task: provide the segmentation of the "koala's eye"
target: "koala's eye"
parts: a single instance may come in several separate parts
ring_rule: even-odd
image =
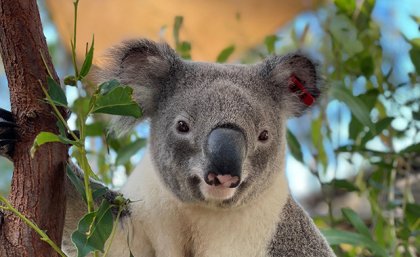
[[[269,135],[267,130],[265,130],[261,132],[258,138],[259,141],[264,141],[268,140]]]
[[[178,132],[185,133],[189,132],[189,128],[190,129],[187,123],[186,122],[181,120],[182,121],[178,121],[177,124],[177,128]]]

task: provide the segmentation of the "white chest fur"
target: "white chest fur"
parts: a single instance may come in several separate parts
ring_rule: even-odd
[[[125,231],[119,231],[118,237],[127,238],[127,230],[130,226],[130,248],[135,256],[178,257],[185,257],[191,253],[195,257],[220,257],[224,256],[239,257],[256,257],[265,256],[266,249],[280,219],[280,212],[288,197],[288,188],[284,174],[279,174],[271,187],[267,189],[263,195],[245,207],[238,208],[233,210],[223,210],[189,206],[181,203],[163,187],[154,170],[150,158],[146,156],[140,170],[135,171],[123,191],[126,196],[135,202],[130,222],[126,222]]]

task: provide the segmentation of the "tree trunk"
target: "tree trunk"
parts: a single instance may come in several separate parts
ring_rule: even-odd
[[[58,80],[49,55],[46,41],[44,37],[36,0],[0,0],[0,50],[8,80],[12,110],[13,115],[18,126],[18,138],[13,156],[14,168],[11,191],[9,198],[11,204],[46,232],[54,242],[60,246],[61,242],[65,210],[65,194],[64,190],[65,168],[67,157],[67,149],[65,145],[57,143],[43,145],[36,153],[32,160],[29,151],[36,135],[41,131],[48,131],[57,133],[56,120],[50,107],[41,100],[44,96],[40,86],[40,82],[46,85],[47,71],[42,60],[43,56],[56,81]],[[50,246],[39,239],[38,235],[17,217],[11,213],[7,213],[0,234],[0,257],[58,256]]]

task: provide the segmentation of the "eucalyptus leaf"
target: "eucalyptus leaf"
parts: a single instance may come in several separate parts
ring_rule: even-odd
[[[227,61],[227,60],[231,55],[234,51],[235,50],[235,46],[234,45],[230,45],[221,51],[217,58],[217,62],[219,63],[223,63]]]
[[[341,210],[344,216],[353,226],[359,233],[371,239],[372,239],[371,236],[370,232],[368,228],[358,214],[351,209],[349,208],[344,208]]]
[[[281,38],[276,35],[268,35],[270,36],[266,36],[264,42],[265,45],[269,54],[274,54],[275,52],[275,46],[276,42]]]
[[[340,11],[344,13],[348,16],[351,17],[353,14],[356,8],[356,0],[334,0],[334,3]]]
[[[350,182],[344,179],[333,179],[329,184],[333,186],[335,188],[343,189],[349,192],[359,191],[360,190],[357,186]]]
[[[400,153],[416,153],[420,152],[420,143],[415,143],[417,144],[413,144],[407,147],[400,151]]]
[[[63,90],[59,84],[53,79],[50,77],[47,78],[48,90],[48,94],[54,103],[56,105],[64,107],[67,107],[68,104],[66,96]]]
[[[103,95],[107,94],[110,91],[114,89],[119,86],[121,86],[121,83],[118,81],[114,79],[112,80],[111,80],[104,82],[99,85],[99,93]]]
[[[92,42],[89,50],[86,55],[85,59],[79,74],[81,80],[82,79],[88,74],[92,65],[94,50],[94,36],[92,39]]]
[[[287,131],[287,142],[291,153],[293,157],[297,160],[301,162],[303,162],[303,155],[302,153],[300,144],[297,139],[289,129]]]
[[[113,218],[111,206],[108,202],[104,200],[96,212],[89,213],[84,216],[79,222],[77,230],[72,234],[71,238],[74,245],[77,247],[78,257],[83,257],[87,255],[91,252],[98,251],[104,252],[104,247],[107,240],[111,234],[113,226]]]
[[[410,42],[412,46],[411,50],[409,52],[410,57],[413,64],[415,68],[417,75],[420,75],[420,38],[415,38],[417,39],[410,40]]]
[[[370,238],[362,234],[334,229],[325,229],[321,231],[325,237],[330,245],[351,244],[349,245],[360,246],[365,247],[370,250],[375,254],[382,257],[389,257],[389,256],[384,248]]]
[[[86,198],[86,194],[84,185],[82,181],[73,171],[69,166],[68,164],[66,167],[66,173],[68,178],[75,188],[78,193],[80,194],[83,199],[85,203],[87,203]]]
[[[58,142],[67,143],[67,141],[63,140],[64,139],[60,136],[50,132],[40,132],[36,137],[30,150],[30,154],[32,158],[34,157],[35,153],[39,148],[41,146],[46,143],[54,142]]]
[[[105,94],[103,95],[98,95],[96,99],[94,107],[92,113],[104,113],[116,115],[129,116],[133,117],[138,118],[143,114],[139,106],[132,98],[133,89],[127,86],[120,86],[114,88]]]
[[[116,161],[116,165],[122,165],[129,161],[132,156],[137,153],[138,153],[138,151],[146,146],[146,139],[142,138],[140,138],[132,142],[127,145],[123,146],[118,150],[117,155]]]
[[[179,32],[183,22],[183,17],[181,16],[176,16],[174,22],[173,32],[173,36],[175,41],[175,44],[178,45],[179,43]]]
[[[373,123],[370,118],[370,112],[368,108],[362,100],[353,95],[350,90],[343,86],[339,86],[335,87],[331,87],[329,92],[331,95],[333,97],[340,101],[344,102],[350,109],[352,113],[362,124],[370,129],[372,133],[376,134],[376,129]]]

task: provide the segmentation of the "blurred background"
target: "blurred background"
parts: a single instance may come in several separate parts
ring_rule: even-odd
[[[295,197],[312,214],[318,226],[346,231],[351,234],[335,234],[343,237],[341,241],[330,243],[337,245],[334,249],[339,256],[420,256],[420,79],[420,0],[337,0],[333,1],[289,0],[280,1],[276,0],[170,0],[81,0],[79,6],[76,58],[78,62],[83,63],[88,43],[95,39],[94,63],[99,66],[106,49],[125,39],[140,37],[167,41],[184,59],[237,63],[254,63],[269,55],[302,50],[317,60],[326,86],[325,95],[314,110],[297,119],[290,120],[288,127],[288,140],[287,173],[291,191]],[[104,124],[102,118],[91,118],[89,148],[93,167],[103,181],[114,189],[120,187],[140,159],[145,147],[148,133],[148,123],[140,124],[136,131],[122,139],[109,141],[109,155],[103,139]],[[70,40],[73,35],[74,9],[72,0],[44,0],[39,2],[44,31],[56,69],[61,79],[73,72]],[[12,162],[0,157],[0,194],[7,194],[12,176]],[[0,107],[10,110],[6,75],[0,65]],[[86,96],[90,90],[84,91],[86,85],[65,88],[71,105],[77,106],[76,99]],[[74,122],[77,117],[71,116],[70,123]]]

